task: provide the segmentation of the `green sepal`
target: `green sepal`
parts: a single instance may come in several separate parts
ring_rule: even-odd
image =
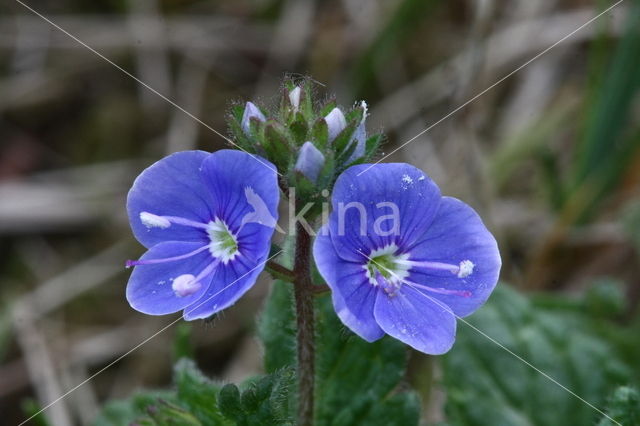
[[[365,154],[364,156],[368,162],[370,160],[377,154],[379,148],[384,140],[384,134],[378,134],[370,136],[366,141],[365,148]]]
[[[228,121],[230,132],[235,143],[247,152],[255,153],[256,151],[255,141],[248,137],[243,130],[241,126],[241,121],[244,107],[240,105],[234,105],[231,110],[228,116]]]
[[[313,105],[313,91],[312,86],[307,79],[301,86],[302,90],[301,94],[299,110],[305,118],[308,123],[312,122],[315,118],[314,110]]]
[[[324,153],[328,151],[328,127],[326,122],[323,118],[319,118],[314,124],[311,131],[312,141],[319,150]]]
[[[344,155],[344,151],[348,148],[349,144],[353,139],[354,134],[359,123],[354,121],[352,122],[348,122],[347,126],[339,133],[335,139],[332,144],[333,150],[337,153],[338,157]]]
[[[361,123],[365,109],[361,106],[357,106],[345,114],[345,118],[347,123],[355,122],[358,126]]]
[[[300,146],[309,140],[308,135],[309,131],[309,127],[307,121],[301,112],[295,114],[293,119],[289,125],[289,130],[293,141],[296,146]]]
[[[334,152],[330,151],[325,153],[325,162],[321,170],[318,175],[317,182],[316,186],[320,191],[324,189],[330,190],[333,184],[336,171],[336,161],[333,153]]]
[[[330,113],[333,109],[337,107],[337,103],[335,99],[334,98],[330,98],[330,99],[326,101],[322,108],[320,110],[318,115],[321,117],[324,117]]]
[[[264,127],[263,147],[265,151],[267,159],[271,161],[281,170],[286,170],[291,159],[293,149],[289,143],[286,131],[283,126],[275,121],[270,120]]]

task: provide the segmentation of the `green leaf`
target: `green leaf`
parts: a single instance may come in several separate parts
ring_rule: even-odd
[[[147,409],[158,404],[160,400],[169,401],[175,401],[175,393],[168,391],[148,391],[138,393],[125,400],[121,400],[111,401],[106,404],[97,418],[93,422],[93,426],[114,426],[127,425],[134,421],[138,421],[146,417],[147,424],[155,424],[152,419],[147,418],[148,413]]]
[[[293,411],[293,399],[290,394],[294,381],[294,375],[291,369],[285,369],[269,375],[256,377],[243,384],[241,393],[239,388],[231,384],[225,386],[220,393],[219,410],[238,425],[280,425],[293,424],[291,419]]]
[[[296,331],[293,292],[293,285],[276,279],[272,286],[271,293],[266,303],[258,323],[258,334],[265,348],[264,355],[265,372],[272,373],[290,366],[295,365],[296,347],[295,335]]]
[[[242,406],[240,400],[240,393],[238,387],[234,384],[227,384],[220,390],[218,406],[221,413],[230,419],[235,420],[239,420],[243,415]]]
[[[380,403],[375,405],[367,413],[361,422],[363,424],[374,426],[378,425],[383,426],[393,426],[416,425],[419,423],[420,411],[420,402],[416,394],[412,392],[406,392],[393,395]]]
[[[397,340],[387,337],[370,344],[347,330],[336,316],[329,295],[317,298],[317,340],[316,347],[321,348],[316,355],[316,412],[316,425],[387,424],[417,425],[419,413],[419,403],[416,395],[411,392],[394,393],[395,389],[404,377],[407,359],[407,347]],[[389,409],[390,416],[381,416],[380,410]],[[388,418],[397,418],[396,424]]]
[[[194,426],[233,426],[234,421],[224,416],[218,408],[218,396],[221,386],[213,382],[202,374],[191,360],[182,359],[175,366],[174,373],[175,391],[149,391],[136,394],[126,400],[114,401],[107,403],[94,423],[94,426],[115,426],[133,424],[155,426],[175,425]]]
[[[187,409],[205,424],[228,424],[223,415],[213,408],[217,406],[217,396],[220,390],[221,386],[215,383],[203,375],[197,368],[192,360],[183,358],[174,366],[174,381],[177,387],[177,397]]]
[[[593,409],[466,324],[459,322],[456,344],[446,356],[442,357],[447,395],[446,412],[451,423],[469,425],[528,425],[593,424],[598,415]],[[581,310],[567,311],[545,308],[501,284],[494,292],[486,305],[466,321],[502,345],[596,406],[603,406],[603,398],[614,384],[626,381],[630,372],[620,360],[612,346],[597,336]]]
[[[417,396],[411,392],[397,392],[396,387],[402,382],[405,372],[407,357],[406,346],[390,337],[373,343],[368,343],[346,329],[335,314],[329,295],[316,298],[316,373],[315,416],[316,425],[351,425],[356,424],[379,425],[417,425],[420,410]],[[265,369],[270,372],[277,372],[288,366],[294,367],[296,363],[296,338],[293,285],[276,281],[260,319],[258,331],[265,348]],[[291,404],[296,401],[290,396],[285,403]]]
[[[597,426],[618,426],[619,423],[624,426],[631,425],[636,425],[640,424],[640,394],[636,388],[624,386],[616,389],[609,401],[606,413],[608,417],[603,416]],[[618,424],[614,423],[615,420]]]

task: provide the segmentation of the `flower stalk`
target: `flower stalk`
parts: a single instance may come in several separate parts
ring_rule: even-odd
[[[294,268],[294,290],[296,309],[297,335],[297,348],[299,396],[298,415],[298,426],[309,426],[313,424],[314,393],[315,355],[314,341],[315,337],[314,324],[314,291],[310,273],[311,237],[299,222],[296,229],[296,242]]]

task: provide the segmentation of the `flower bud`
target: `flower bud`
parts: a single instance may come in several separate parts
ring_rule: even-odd
[[[294,112],[297,112],[299,108],[300,99],[301,95],[301,88],[297,86],[294,89],[289,92],[289,100],[293,109]]]
[[[295,166],[295,170],[300,172],[311,181],[315,183],[326,159],[323,154],[314,146],[312,142],[308,141],[301,146]]]
[[[340,109],[336,107],[324,117],[325,122],[326,121],[328,129],[328,140],[330,144],[337,136],[341,132],[345,129],[347,125],[346,120],[344,115]]]
[[[242,119],[241,124],[242,129],[246,135],[250,135],[250,118],[256,118],[260,121],[264,122],[266,119],[263,113],[259,109],[256,105],[251,102],[247,102],[245,108]]]
[[[360,106],[363,110],[363,113],[361,121],[354,133],[352,143],[356,143],[355,149],[351,156],[347,161],[348,164],[360,158],[365,155],[366,145],[366,140],[367,138],[366,133],[365,122],[367,114],[367,105],[365,101],[362,101]]]

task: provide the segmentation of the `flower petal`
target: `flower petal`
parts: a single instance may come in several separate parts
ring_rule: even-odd
[[[344,115],[340,109],[336,107],[329,112],[324,118],[327,124],[328,130],[328,141],[331,142],[345,129],[347,125],[346,120]]]
[[[290,103],[292,107],[294,112],[297,112],[299,108],[300,101],[301,95],[301,88],[297,85],[295,88],[290,91],[288,95]]]
[[[214,202],[213,213],[215,217],[222,219],[234,234],[238,234],[244,223],[256,223],[273,229],[276,225],[278,214],[277,207],[279,199],[279,191],[275,166],[263,158],[236,150],[220,150],[210,155],[202,164],[202,176]]]
[[[420,293],[404,284],[401,289],[391,296],[383,292],[379,292],[376,300],[374,314],[379,325],[386,333],[420,351],[428,354],[437,355],[447,352],[452,346],[455,340],[456,328],[456,319],[452,312],[443,304]]]
[[[143,223],[140,216],[144,212],[159,216],[178,216],[189,220],[207,223],[211,218],[212,200],[201,179],[199,169],[204,161],[210,154],[203,151],[186,151],[173,154],[158,161],[143,171],[135,181],[127,196],[127,210],[132,230],[138,241],[148,248],[164,241],[179,241],[206,242],[207,234],[200,229],[178,225],[172,225],[168,227],[156,226],[149,226],[150,222]]]
[[[471,314],[485,302],[497,284],[501,265],[499,250],[495,239],[485,226],[477,213],[470,207],[458,199],[447,197],[443,197],[437,214],[428,230],[411,250],[411,260],[420,260],[458,265],[465,260],[473,263],[473,272],[464,279],[445,271],[435,272],[422,269],[412,269],[409,280],[431,287],[449,290],[469,292],[470,296],[466,297],[453,294],[442,294],[425,291],[431,296],[445,303],[457,315],[462,317]]]
[[[325,158],[321,151],[314,146],[312,142],[308,141],[301,146],[295,166],[295,170],[300,172],[312,182],[316,183],[318,175],[324,166]]]
[[[382,337],[384,333],[375,320],[373,312],[377,290],[378,289],[370,284],[363,268],[362,264],[345,261],[338,257],[330,237],[327,235],[328,229],[325,224],[320,230],[315,240],[313,248],[314,257],[318,270],[331,289],[334,308],[338,316],[345,325],[365,340],[372,342]]]
[[[254,285],[258,276],[264,269],[268,252],[257,261],[240,256],[233,259],[226,264],[220,264],[206,293],[202,294],[200,298],[184,309],[183,318],[188,321],[207,318],[220,311],[232,305]]]
[[[350,157],[345,163],[349,164],[360,158],[364,156],[366,149],[366,133],[365,120],[363,119],[356,129],[353,138],[348,147],[350,147],[352,143],[356,143],[356,147]]]
[[[201,280],[199,289],[191,294],[180,298],[172,287],[173,280],[188,274],[195,277],[214,261],[207,249],[190,257],[177,261],[136,266],[131,274],[126,291],[127,300],[133,308],[143,313],[153,315],[163,315],[179,311],[200,298],[207,290],[211,281],[211,276],[206,277]],[[199,243],[183,242],[164,242],[154,246],[142,256],[140,260],[161,259],[183,255],[194,251],[203,246]]]
[[[241,122],[241,126],[245,134],[250,135],[250,122],[251,118],[255,118],[260,121],[264,122],[266,119],[264,115],[256,105],[251,102],[246,102],[245,108]]]
[[[400,247],[409,246],[426,231],[436,213],[441,197],[437,185],[420,170],[407,164],[397,163],[372,165],[364,164],[351,167],[341,174],[335,184],[332,199],[333,210],[330,217],[331,237],[340,256],[345,260],[358,261],[363,259],[362,253],[368,255],[370,251],[394,243]]]

